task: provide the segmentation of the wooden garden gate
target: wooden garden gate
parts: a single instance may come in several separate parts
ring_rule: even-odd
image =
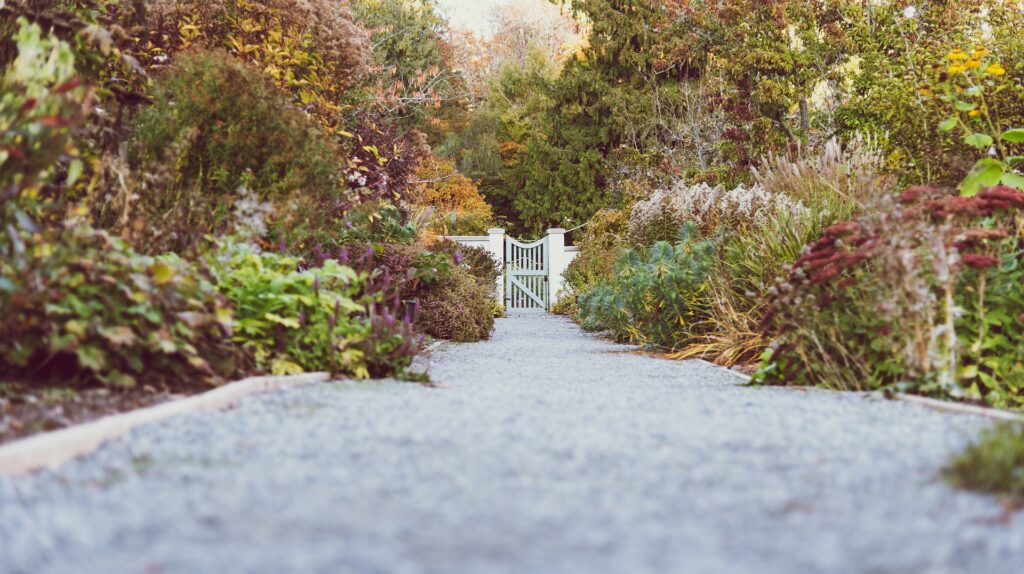
[[[548,237],[527,244],[511,238],[506,238],[505,247],[505,303],[507,311],[547,311],[549,307],[549,275],[550,257]]]

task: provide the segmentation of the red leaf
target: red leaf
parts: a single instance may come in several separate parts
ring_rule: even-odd
[[[49,116],[47,117],[40,118],[37,122],[42,125],[49,128],[58,128],[67,126],[65,119],[55,116]]]
[[[27,156],[19,149],[15,147],[7,145],[0,146],[0,150],[6,151],[9,155],[23,161],[27,160]]]
[[[70,91],[80,86],[82,82],[79,78],[75,77],[68,80],[58,86],[54,88],[53,93],[58,94],[62,94],[66,92]]]

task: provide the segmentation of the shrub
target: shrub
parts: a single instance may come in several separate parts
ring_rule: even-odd
[[[493,326],[495,311],[494,293],[496,277],[479,261],[471,268],[464,262],[456,264],[443,248],[430,251],[414,245],[387,244],[355,246],[341,254],[343,260],[350,261],[358,269],[364,270],[377,280],[387,284],[385,298],[408,302],[416,300],[419,311],[415,319],[415,326],[419,332],[442,339],[470,342],[488,338]]]
[[[57,205],[51,186],[59,176],[72,183],[82,171],[82,163],[77,157],[71,138],[73,129],[81,123],[91,103],[90,95],[75,76],[74,58],[70,47],[52,36],[44,35],[40,27],[21,19],[13,39],[18,50],[18,57],[4,70],[0,95],[0,225],[7,231],[0,242],[0,257],[13,257],[21,249],[16,245],[20,240],[9,232],[17,228],[32,234],[42,218],[50,219]]]
[[[435,233],[443,235],[474,235],[485,234],[492,221],[492,211],[472,180],[460,173],[452,161],[431,156],[423,159],[413,175],[417,183],[405,199],[411,203],[431,209],[432,220],[428,229]]]
[[[587,293],[600,282],[612,278],[614,265],[626,245],[625,239],[628,219],[622,211],[605,209],[595,213],[584,227],[575,243],[580,247],[580,251],[569,265],[564,277],[570,293],[565,295],[562,300],[572,298]]]
[[[629,240],[635,246],[649,245],[654,242],[669,239],[676,234],[683,223],[691,221],[704,236],[712,235],[719,226],[727,226],[741,233],[748,228],[762,224],[771,218],[785,215],[791,218],[809,217],[808,210],[801,204],[780,193],[770,193],[758,186],[747,188],[742,186],[729,190],[721,186],[713,187],[703,184],[690,186],[678,181],[671,189],[657,191],[648,199],[637,202],[632,209],[629,224]]]
[[[226,49],[235,57],[267,72],[277,86],[290,92],[295,101],[326,124],[335,125],[347,90],[356,84],[366,72],[371,54],[368,35],[356,22],[347,2],[328,0],[152,0],[147,3],[148,16],[144,29],[133,31],[141,43],[150,41],[156,49],[140,50],[151,56],[144,63],[158,65],[170,55],[195,47],[209,49]]]
[[[1024,206],[1024,194],[1005,187],[990,188],[971,198],[945,196],[929,188],[910,188],[900,196],[901,206],[890,200],[860,219],[831,226],[795,263],[787,280],[777,286],[765,333],[774,338],[774,351],[767,355],[758,378],[767,383],[812,384],[851,389],[891,388],[984,401],[1000,406],[1024,406],[1024,353],[1022,349],[1024,298],[1019,212]]]
[[[151,257],[137,254],[122,241],[84,227],[76,226],[33,236],[24,243],[24,258],[0,260],[0,369],[20,379],[40,382],[59,381],[61,386],[100,384],[115,387],[132,387],[143,384],[164,386],[169,389],[195,388],[215,384],[247,370],[251,362],[244,351],[228,343],[232,330],[232,309],[204,273],[174,255]]]
[[[680,229],[678,243],[658,242],[644,253],[629,249],[615,262],[613,278],[598,283],[596,287],[580,297],[580,317],[582,326],[594,330],[609,330],[618,340],[666,349],[676,349],[690,342],[693,336],[702,330],[709,313],[708,278],[714,263],[714,250],[712,242],[697,238],[694,224],[687,224]]]
[[[274,208],[268,229],[290,245],[325,240],[339,225],[338,221],[355,200],[341,180],[339,165],[344,161],[335,147],[303,114],[290,108],[282,94],[260,73],[222,53],[202,52],[180,57],[174,67],[157,81],[153,94],[156,103],[141,114],[135,129],[132,163],[142,180],[132,196],[101,206],[100,220],[113,229],[123,230],[148,251],[183,251],[202,241],[204,235],[223,235],[238,224],[237,205],[252,190],[260,202],[267,202]]]
[[[497,281],[502,272],[498,263],[492,256],[489,250],[481,247],[472,247],[460,244],[451,240],[440,240],[431,245],[432,251],[445,254],[452,260],[455,265],[465,268],[477,281],[482,286],[491,286],[492,292],[496,290]]]
[[[237,308],[237,326],[234,339],[238,344],[253,346],[258,366],[276,374],[284,374],[322,370],[365,378],[400,373],[409,366],[417,348],[410,324],[398,318],[385,306],[381,291],[368,289],[367,277],[332,260],[325,261],[321,267],[300,271],[296,259],[283,255],[258,252],[249,247],[229,245],[217,255],[215,265],[218,287]]]
[[[954,486],[990,494],[1006,495],[1024,501],[1024,425],[1020,424],[1003,423],[984,431],[980,439],[952,460],[944,469],[944,475]]]
[[[425,292],[420,300],[420,311],[416,323],[424,332],[436,338],[460,342],[472,342],[488,339],[493,328],[495,312],[494,283],[483,284],[466,270],[456,267],[444,281]]]

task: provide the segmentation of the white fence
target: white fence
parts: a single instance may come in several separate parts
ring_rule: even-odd
[[[565,245],[565,229],[554,228],[549,230],[543,239],[546,249],[546,282],[547,308],[555,304],[564,293],[564,280],[563,275],[569,264],[579,254],[579,248]],[[514,301],[506,301],[509,283],[507,275],[510,271],[507,259],[507,244],[511,245],[512,239],[507,237],[504,228],[490,228],[487,236],[447,236],[446,238],[466,246],[485,248],[500,265],[502,272],[497,281],[497,299],[511,309],[515,306]]]

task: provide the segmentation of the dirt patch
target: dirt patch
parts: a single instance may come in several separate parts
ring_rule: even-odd
[[[30,389],[20,384],[0,382],[0,444],[43,432],[59,429],[91,421],[110,415],[154,405],[185,396],[145,387],[134,389],[112,390],[101,388],[79,390],[63,388]]]

